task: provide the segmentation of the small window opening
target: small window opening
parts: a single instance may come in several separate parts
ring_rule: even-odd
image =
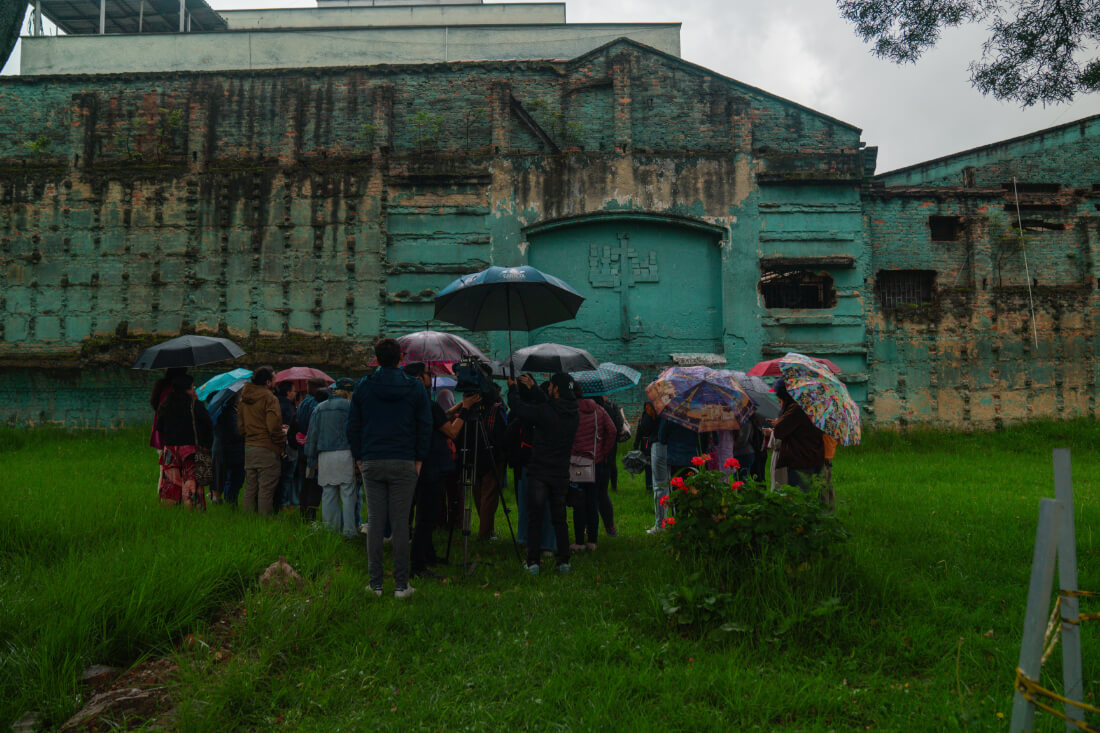
[[[1016,182],[1014,186],[1012,180],[1001,184],[1003,189],[1009,192],[1015,191],[1019,193],[1059,193],[1062,188],[1061,184],[1053,183]]]
[[[918,306],[931,303],[935,284],[936,270],[880,270],[877,275],[876,287],[882,307],[911,306]]]
[[[836,297],[832,277],[825,273],[818,273],[802,270],[765,270],[762,275],[759,287],[764,299],[766,308],[786,308],[819,309],[830,308],[836,306]]]
[[[1067,229],[1067,225],[1063,223],[1050,222],[1037,219],[1023,219],[1020,223],[1023,230],[1029,232],[1065,231]]]
[[[932,241],[958,241],[963,228],[963,221],[962,217],[956,216],[929,216],[929,224]]]
[[[1091,188],[1093,193],[1100,193],[1100,183],[1094,183]]]

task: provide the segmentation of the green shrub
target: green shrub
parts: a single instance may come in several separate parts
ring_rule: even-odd
[[[668,500],[675,514],[666,521],[666,534],[676,555],[738,561],[759,557],[765,551],[782,553],[792,564],[797,565],[827,554],[834,546],[847,538],[847,533],[833,514],[823,507],[815,494],[805,494],[797,489],[781,488],[771,492],[760,483],[738,481],[719,471],[699,469],[686,479],[675,478]]]

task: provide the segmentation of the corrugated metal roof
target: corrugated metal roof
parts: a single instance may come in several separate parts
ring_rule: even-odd
[[[104,31],[109,34],[130,33],[174,33],[180,30],[179,10],[180,0],[106,0]],[[100,33],[100,0],[40,0],[43,14],[66,34],[82,34],[91,35]],[[190,31],[209,31],[226,29],[226,22],[203,0],[186,0],[186,9],[190,16]]]

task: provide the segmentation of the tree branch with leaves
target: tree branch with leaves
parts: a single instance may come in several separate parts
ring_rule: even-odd
[[[1100,59],[1096,58],[1100,37],[1100,0],[837,0],[843,17],[854,25],[858,35],[873,46],[873,53],[897,63],[913,63],[938,43],[943,29],[974,23],[986,23],[990,34],[982,47],[981,59],[970,63],[970,82],[982,93],[1028,106],[1072,101],[1075,95],[1100,91]]]

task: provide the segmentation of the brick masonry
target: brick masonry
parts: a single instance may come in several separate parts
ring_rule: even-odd
[[[362,374],[373,338],[424,328],[436,292],[457,276],[488,265],[530,263],[563,271],[632,231],[631,243],[656,263],[633,283],[635,298],[673,305],[690,292],[695,311],[665,311],[678,350],[721,353],[739,367],[793,348],[833,358],[875,424],[928,422],[981,426],[1034,416],[1092,413],[1096,379],[1079,375],[1092,354],[1095,244],[1094,159],[1071,151],[1098,139],[1090,127],[1075,138],[1054,136],[1021,158],[1048,166],[1025,175],[1066,184],[1058,193],[1028,193],[1035,210],[1069,227],[1033,235],[1026,248],[1037,269],[1041,348],[1026,352],[1018,337],[1028,324],[1016,249],[995,246],[1006,232],[1002,179],[1015,164],[1010,153],[954,170],[950,161],[896,178],[873,179],[874,157],[853,126],[623,39],[569,62],[498,62],[230,73],[3,78],[0,96],[0,420],[105,427],[148,419],[145,394],[153,376],[126,369],[144,346],[182,330],[226,334],[247,348],[246,363],[313,364],[341,374]],[[571,323],[545,335],[591,345],[601,359],[633,363],[650,373],[668,358],[662,347],[640,337],[651,314],[614,287],[588,283],[587,317],[616,324],[613,334]],[[758,288],[762,261],[830,274],[837,304],[825,309],[765,309]],[[880,269],[936,270],[935,301],[903,311],[879,308],[874,275]],[[929,243],[927,219],[932,213],[964,217],[964,236],[955,243]],[[500,355],[508,348],[504,334],[473,334],[474,341]],[[677,268],[676,246],[695,269]],[[1063,163],[1050,167],[1054,148],[1066,151]]]

